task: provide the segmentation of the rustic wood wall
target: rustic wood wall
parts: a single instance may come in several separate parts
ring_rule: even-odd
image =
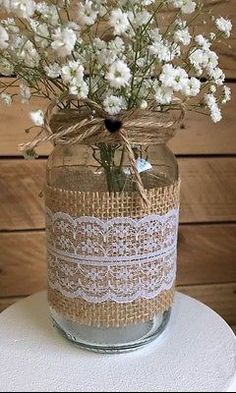
[[[236,126],[236,28],[230,42],[230,48],[226,46],[219,46],[223,65],[233,92],[233,101],[225,108],[224,121],[215,126],[205,116],[189,115],[186,124],[188,128],[180,131],[170,145],[178,157],[182,179],[182,196],[181,219],[179,242],[179,265],[178,282],[179,290],[205,302],[218,312],[232,325],[236,325]],[[44,288],[46,284],[46,270],[43,202],[38,195],[43,186],[45,162],[50,148],[46,146],[40,149],[40,158],[35,161],[26,161],[21,158],[17,150],[17,144],[30,138],[23,131],[30,124],[26,113],[32,108],[19,105],[9,108],[0,107],[0,311],[19,299]],[[236,27],[236,8],[235,0],[210,0],[212,7],[219,4],[227,15],[233,19]],[[37,108],[40,103],[34,102],[31,107]]]

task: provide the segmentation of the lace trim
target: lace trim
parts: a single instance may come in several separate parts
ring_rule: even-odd
[[[157,296],[164,290],[168,290],[173,286],[176,276],[176,251],[179,211],[175,208],[163,216],[155,215],[150,215],[138,220],[125,217],[119,217],[104,221],[94,217],[84,217],[75,218],[63,212],[53,213],[47,208],[46,217],[47,238],[48,244],[49,278],[49,285],[65,296],[71,298],[76,298],[80,297],[91,303],[99,303],[107,301],[113,301],[119,303],[128,303],[140,298],[151,299]]]

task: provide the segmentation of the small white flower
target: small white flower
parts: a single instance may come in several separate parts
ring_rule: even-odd
[[[107,47],[107,43],[103,40],[98,37],[96,37],[93,42],[94,47],[96,50],[100,50],[108,48]]]
[[[185,70],[180,67],[174,68],[172,64],[167,64],[163,66],[162,72],[160,76],[160,80],[162,83],[164,87],[170,88],[177,92],[182,91],[186,88],[186,85],[188,81],[188,75]]]
[[[137,28],[143,25],[149,24],[148,23],[152,16],[149,12],[145,11],[141,11],[143,12],[138,12],[135,16],[134,20],[133,21],[133,25]]]
[[[185,29],[180,29],[176,30],[174,34],[174,38],[176,42],[181,43],[186,46],[190,44],[191,42],[191,38],[192,38],[189,32],[188,28],[183,28]]]
[[[169,0],[169,3],[173,4],[176,8],[180,8],[182,12],[186,14],[190,14],[194,12],[196,8],[196,2],[192,0]]]
[[[211,93],[216,93],[217,89],[215,85],[211,85],[210,88]]]
[[[62,79],[65,84],[69,86],[69,90],[70,94],[77,97],[81,99],[87,98],[89,90],[87,84],[84,80],[84,68],[81,64],[80,61],[69,61],[67,64],[62,67],[61,74]]]
[[[4,76],[9,76],[13,75],[14,71],[14,67],[13,66],[9,61],[4,58],[0,58],[0,74]]]
[[[50,78],[54,79],[57,78],[61,75],[61,68],[58,63],[52,63],[54,64],[49,64],[49,66],[45,66],[45,69],[44,67],[47,76]]]
[[[217,102],[215,96],[212,94],[205,94],[205,97],[204,98],[206,103],[209,108],[217,104]]]
[[[98,8],[99,16],[104,17],[106,15],[107,11],[107,10],[104,4],[106,3],[102,4],[98,3]]]
[[[180,47],[175,43],[170,44],[168,41],[164,40],[159,42],[157,41],[153,42],[153,44],[149,46],[150,53],[153,55],[157,56],[157,57],[160,61],[167,62],[173,61],[174,59],[180,55]]]
[[[194,67],[197,71],[200,70],[207,69],[211,68],[212,69],[216,68],[218,65],[218,57],[216,53],[214,51],[201,49],[198,49],[194,48],[189,57],[190,62]]]
[[[62,80],[67,84],[76,84],[77,81],[82,81],[84,76],[84,68],[80,63],[79,61],[69,61],[67,65],[63,66],[61,72]]]
[[[2,102],[4,105],[9,106],[12,104],[12,99],[11,95],[6,93],[2,93],[0,97]]]
[[[59,20],[59,16],[55,5],[50,5],[50,6],[44,2],[41,2],[36,4],[36,8],[37,12],[41,14],[43,18],[43,19],[47,21],[49,25],[56,26],[58,26]]]
[[[214,67],[208,67],[208,75],[209,75],[212,80],[213,78],[214,83],[219,86],[224,84],[225,79],[225,75],[223,71],[218,67],[212,68]]]
[[[149,35],[152,41],[151,45],[149,45],[149,50],[151,54],[157,56],[158,59],[162,62],[168,62],[173,61],[175,57],[178,57],[181,53],[180,48],[178,44],[174,42],[169,42],[168,40],[164,39],[160,32],[161,31],[157,28],[150,30]]]
[[[21,82],[19,87],[20,89],[20,93],[21,101],[23,104],[28,103],[31,97],[31,91],[29,87],[25,82],[24,80],[23,82]]]
[[[224,96],[222,102],[224,104],[225,104],[231,100],[231,90],[228,86],[224,86],[223,88],[223,92]]]
[[[202,49],[206,50],[210,49],[211,45],[211,43],[202,35],[200,34],[195,37],[195,41],[201,48],[202,46]]]
[[[98,11],[93,8],[93,1],[85,0],[84,4],[80,1],[78,5],[78,21],[81,26],[87,25],[89,26],[93,25],[96,21],[98,13]]]
[[[15,34],[19,33],[19,28],[16,24],[16,22],[14,18],[6,18],[8,19],[1,20],[2,26],[6,28],[5,29],[9,32],[7,33],[11,33]],[[9,1],[11,0],[7,0]]]
[[[107,43],[105,41],[101,40],[98,38],[95,40],[94,45],[96,48],[96,54],[99,65],[103,66],[104,65],[111,65],[117,58],[121,56],[125,49],[125,45],[123,41],[120,37],[114,37],[116,38],[112,40]]]
[[[85,81],[81,80],[79,82],[79,80],[75,83],[70,85],[69,87],[69,91],[71,95],[75,96],[79,99],[83,99],[87,98],[89,91],[89,89],[87,84]]]
[[[49,42],[50,35],[49,30],[46,24],[44,23],[40,23],[37,21],[32,20],[30,21],[31,27],[35,33],[35,42],[39,44],[42,48],[47,48],[50,44],[50,40]]]
[[[52,42],[51,46],[53,50],[55,50],[60,57],[65,57],[71,55],[76,43],[77,37],[75,33],[72,29],[68,28],[57,28],[55,32],[52,37],[54,41]]]
[[[211,110],[211,117],[214,123],[220,122],[222,119],[222,114],[220,108],[219,109],[218,105],[214,107]]]
[[[34,111],[30,113],[30,117],[33,122],[36,126],[43,126],[44,124],[44,114],[42,110],[36,110],[38,111]]]
[[[154,3],[156,1],[154,0],[142,0],[142,4],[145,5],[149,5]]]
[[[28,40],[22,47],[20,46],[18,54],[19,58],[21,58],[24,62],[26,66],[34,68],[38,66],[40,61],[40,56],[32,42]]]
[[[167,105],[171,103],[172,102],[173,94],[173,89],[169,88],[171,87],[165,87],[161,86],[157,88],[155,92],[155,98],[158,104],[163,105]]]
[[[222,17],[216,19],[216,25],[219,31],[223,32],[226,36],[227,37],[229,38],[231,34],[232,26],[232,22],[229,20]]]
[[[8,42],[9,38],[9,36],[5,28],[0,25],[0,49],[4,49],[3,50],[7,48],[9,44]]]
[[[130,25],[129,21],[128,16],[125,12],[124,14],[120,9],[116,9],[112,10],[109,22],[110,24],[114,29],[114,34],[117,35],[121,35],[123,34],[129,29]]]
[[[112,64],[116,59],[117,61],[117,54],[113,51],[112,51],[107,48],[106,48],[99,51],[97,53],[97,57],[99,65],[104,66],[102,65],[107,65],[107,66]]]
[[[205,94],[205,95],[204,99],[206,104],[210,111],[211,119],[212,117],[213,122],[217,123],[217,122],[221,121],[222,117],[222,115],[219,107],[218,106],[216,98],[213,94]]]
[[[124,100],[123,97],[119,96],[116,96],[111,94],[106,97],[103,102],[104,110],[110,115],[116,115],[120,113],[123,109],[126,109],[126,105]]]
[[[32,0],[10,0],[10,9],[13,13],[14,12],[21,18],[30,19],[28,18],[32,17],[36,9],[36,5],[34,1]]]
[[[108,45],[108,49],[113,53],[117,55],[118,55],[124,52],[125,50],[125,44],[123,40],[119,37],[115,37],[115,39],[110,41],[109,41]]]
[[[140,104],[140,109],[144,110],[147,109],[148,105],[147,101],[146,100],[142,100]]]
[[[192,96],[197,96],[200,92],[201,87],[201,83],[197,78],[193,77],[187,81],[186,85],[183,90],[183,94],[187,96],[194,97]]]
[[[129,68],[125,62],[121,60],[116,60],[109,68],[109,69],[106,75],[106,78],[109,82],[111,87],[118,89],[127,86],[131,78],[131,73]]]
[[[149,35],[151,39],[155,42],[162,42],[163,38],[162,33],[161,35],[160,30],[159,28],[155,28],[155,29],[150,30]]]
[[[66,25],[67,28],[71,29],[75,32],[77,39],[78,42],[80,43],[84,42],[81,39],[81,28],[79,24],[75,22],[69,21]]]
[[[143,68],[144,67],[146,63],[146,59],[144,58],[139,58],[136,62],[137,66],[141,68]]]

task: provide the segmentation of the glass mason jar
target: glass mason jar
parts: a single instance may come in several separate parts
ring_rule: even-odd
[[[75,145],[56,145],[49,158],[47,168],[46,203],[46,222],[48,245],[49,279],[49,302],[53,323],[66,338],[83,348],[101,352],[119,352],[137,349],[159,336],[167,325],[173,300],[176,269],[176,245],[178,221],[179,183],[178,165],[175,157],[166,144],[160,144],[151,148],[137,145],[132,146],[138,170],[151,205],[151,209],[147,212],[140,201],[135,181],[125,149],[118,145],[110,146],[103,144],[94,147]]]

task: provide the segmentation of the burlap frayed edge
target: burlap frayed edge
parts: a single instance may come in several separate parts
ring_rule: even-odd
[[[98,192],[87,192],[71,191],[60,188],[47,185],[45,187],[45,202],[47,207],[53,212],[64,212],[73,216],[79,217],[82,216],[93,216],[102,219],[108,219],[116,217],[130,217],[134,219],[139,219],[144,217],[149,214],[157,214],[161,215],[165,214],[170,210],[179,206],[180,192],[180,179],[172,185],[146,190],[146,195],[150,204],[150,209],[140,204],[140,199],[137,191],[131,193],[127,192],[118,193]]]

